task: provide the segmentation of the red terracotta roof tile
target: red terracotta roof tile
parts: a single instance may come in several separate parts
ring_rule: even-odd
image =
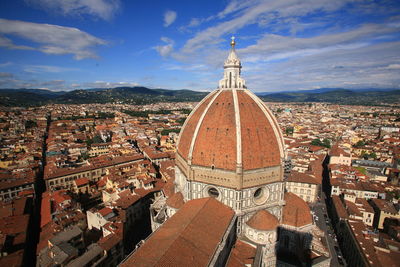
[[[242,149],[243,170],[247,170],[268,167],[275,166],[280,164],[280,154],[277,137],[274,132],[272,126],[274,123],[267,118],[254,100],[244,91],[238,91],[238,98],[240,114]]]
[[[185,123],[185,127],[182,130],[179,139],[179,144],[177,148],[177,151],[182,157],[187,158],[188,156],[191,143],[192,137],[194,133],[198,122],[200,118],[207,106],[210,101],[211,101],[212,97],[216,92],[216,90],[208,95],[198,107],[196,107]]]
[[[97,211],[104,217],[113,212],[113,210],[107,207],[103,208],[101,210]]]
[[[181,192],[178,192],[174,194],[169,198],[167,199],[166,204],[170,207],[177,209],[180,209],[184,204],[184,200],[183,196]]]
[[[76,186],[80,187],[78,186],[83,186],[89,184],[89,180],[85,177],[81,178],[79,178],[74,181],[76,185]]]
[[[214,254],[234,216],[234,211],[213,198],[203,198],[189,201],[173,216],[168,220],[155,232],[150,237],[141,247],[124,262],[120,266],[134,266],[138,267],[145,266],[206,266]]]
[[[276,229],[279,224],[279,222],[277,218],[266,210],[260,210],[252,216],[246,223],[249,226],[254,229],[264,231],[269,231],[275,229]]]
[[[230,255],[229,256],[226,266],[229,267],[241,267],[249,265],[252,266],[254,262],[256,254],[256,248],[238,239],[233,247]]]
[[[284,197],[286,204],[283,209],[282,218],[282,224],[284,224],[297,227],[301,227],[312,223],[311,211],[309,207],[305,201],[296,195],[290,192],[286,192]]]
[[[205,115],[200,128],[193,148],[192,163],[195,165],[206,166],[210,167],[213,165],[217,168],[221,169],[236,170],[236,155],[237,151],[236,138],[236,133],[235,112],[232,91],[224,90],[218,96],[211,105]],[[190,136],[191,141],[195,136]]]

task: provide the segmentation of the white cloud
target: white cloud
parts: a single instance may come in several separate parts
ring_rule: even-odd
[[[169,10],[164,13],[164,27],[168,27],[169,26],[175,21],[177,17],[177,13],[175,11]]]
[[[0,88],[15,88],[42,89],[46,89],[56,91],[67,91],[80,89],[101,88],[129,87],[139,86],[139,84],[135,82],[124,81],[116,82],[99,81],[91,82],[83,82],[81,83],[77,82],[73,83],[69,83],[64,80],[59,79],[55,80],[39,80],[33,79],[27,80],[16,77],[10,73],[0,73]]]
[[[27,3],[34,7],[38,7],[49,11],[53,13],[55,12],[59,14],[65,15],[78,16],[85,15],[89,15],[100,18],[104,20],[109,20],[114,17],[114,16],[120,8],[120,0],[26,0]]]
[[[0,47],[5,47],[11,49],[28,50],[34,50],[34,48],[28,46],[20,45],[15,45],[10,39],[0,35]],[[0,20],[0,24],[1,26],[1,22]],[[0,31],[1,33],[1,28]]]
[[[354,49],[340,49],[328,51],[303,57],[297,57],[286,61],[278,62],[260,62],[248,64],[252,70],[248,72],[245,64],[244,67],[245,77],[252,90],[259,91],[269,91],[290,90],[309,89],[316,86],[321,87],[365,88],[369,87],[374,88],[400,88],[399,70],[395,68],[387,70],[386,66],[393,66],[400,65],[400,60],[398,57],[398,50],[399,42],[392,42],[390,43],[379,43]]]
[[[205,22],[208,22],[217,19],[222,19],[231,14],[246,7],[248,7],[252,5],[257,4],[258,0],[249,0],[245,1],[239,0],[233,0],[228,3],[228,4],[223,11],[219,12],[218,14],[209,16],[210,17],[202,18],[191,18],[191,19],[188,25],[184,26],[181,27],[180,30],[185,31],[190,28],[199,26],[200,25]]]
[[[0,77],[1,79],[6,78],[12,78],[13,76],[13,74],[12,73],[4,72],[0,72]]]
[[[207,66],[203,64],[167,64],[163,66],[164,69],[169,70],[174,70],[191,71],[204,72],[209,70],[208,66]]]
[[[174,42],[172,39],[165,37],[161,37],[161,40],[165,43],[167,44],[163,45],[162,45],[154,47],[155,50],[158,51],[161,56],[165,57],[169,55],[170,55],[173,50]]]
[[[393,70],[400,69],[400,64],[391,64],[387,66],[386,65],[385,69],[391,69],[389,70],[395,69]]]
[[[66,85],[64,80],[57,80],[41,81],[33,79],[28,80],[24,80],[14,76],[14,74],[9,73],[5,73],[5,75],[0,75],[0,88],[6,88],[10,89],[25,88],[30,89],[34,88],[43,89],[60,90],[64,90],[66,89]]]
[[[326,0],[311,0],[309,1],[297,0],[275,1],[271,0],[268,1],[262,0],[257,1],[250,1],[246,2],[240,1],[233,1],[221,12],[216,16],[223,18],[229,14],[234,18],[222,22],[197,33],[192,39],[188,40],[180,52],[182,54],[190,54],[199,49],[212,43],[220,42],[220,37],[229,33],[233,33],[242,28],[248,25],[258,23],[261,19],[268,20],[263,22],[265,26],[270,22],[271,18],[286,18],[302,16],[318,11],[333,11],[342,7],[352,0],[340,0],[336,1]],[[270,19],[265,15],[270,15]]]
[[[399,31],[398,28],[393,27],[382,24],[366,24],[360,26],[357,28],[344,32],[325,34],[313,37],[305,38],[300,38],[288,36],[284,36],[273,34],[266,34],[261,38],[255,44],[239,50],[242,56],[249,57],[247,60],[252,61],[256,61],[261,60],[266,61],[271,60],[284,59],[299,56],[308,56],[314,54],[323,53],[329,51],[345,49],[357,49],[360,47],[368,45],[374,41],[382,38],[382,36]]]
[[[82,84],[79,86],[76,84],[75,83],[75,87],[78,87],[85,89],[92,88],[106,88],[125,87],[130,87],[139,86],[139,84],[134,82],[114,82],[98,81],[94,81],[96,82],[86,83]]]
[[[106,41],[91,35],[76,28],[66,27],[56,25],[35,23],[13,20],[0,19],[0,46],[10,49],[32,49],[40,51],[47,54],[54,54],[58,55],[67,54],[73,54],[75,59],[93,58],[97,58],[96,54],[93,50],[93,46],[101,45],[105,45]],[[14,44],[10,39],[3,36],[5,35],[17,36],[38,44],[38,47],[34,47]]]
[[[73,68],[69,68],[57,66],[45,65],[28,65],[24,67],[24,71],[26,72],[33,73],[44,73],[42,72],[57,73],[71,71],[78,71],[81,69]]]
[[[52,80],[48,81],[43,81],[38,83],[37,86],[38,87],[43,88],[43,87],[47,89],[50,88],[55,88],[59,89],[60,88],[64,88],[65,84],[65,81],[63,80]]]
[[[8,61],[9,62],[0,63],[0,67],[5,67],[13,65],[13,63]]]
[[[207,65],[206,69],[201,75],[213,78],[216,68],[220,69],[227,54],[228,44],[227,35],[235,34],[250,26],[258,28],[261,34],[253,36],[244,42],[245,36],[239,35],[237,52],[243,63],[243,75],[251,89],[255,91],[297,90],[318,87],[339,87],[350,88],[368,86],[372,88],[400,88],[400,60],[395,41],[400,31],[400,17],[390,17],[386,11],[378,8],[377,12],[386,17],[378,23],[361,24],[357,21],[353,22],[337,20],[336,12],[342,9],[350,10],[349,13],[369,13],[363,9],[363,3],[355,3],[351,0],[311,0],[307,1],[293,0],[272,1],[268,0],[253,0],[245,1],[233,0],[220,12],[206,18],[192,18],[189,25],[181,28],[197,27],[210,20],[215,20],[212,26],[204,28],[196,33],[182,47],[169,52],[173,59],[185,65],[176,64],[168,67],[179,71],[183,66]],[[184,66],[185,70],[199,76],[199,70]],[[367,10],[373,10],[377,3],[370,2]],[[226,42],[225,49],[221,50],[221,41]],[[242,43],[250,43],[246,48]],[[215,85],[206,83],[205,87]]]

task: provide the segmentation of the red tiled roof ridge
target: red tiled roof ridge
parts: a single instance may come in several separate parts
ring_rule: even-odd
[[[170,207],[177,209],[181,208],[184,204],[185,203],[184,200],[183,194],[180,192],[176,192],[178,193],[175,193],[170,197],[166,200],[166,204]]]
[[[113,211],[112,209],[108,207],[105,207],[97,211],[103,216],[103,217],[113,212]]]
[[[195,206],[194,216],[190,219],[182,222],[185,224],[179,227],[178,233],[172,236],[172,238],[164,238],[163,241],[168,243],[165,250],[154,259],[148,259],[140,258],[142,264],[139,266],[147,266],[150,264],[155,265],[160,264],[161,259],[172,249],[172,244],[174,244],[177,240],[181,238],[186,241],[190,243],[190,241],[182,237],[182,233],[185,233],[187,228],[193,221],[197,221],[198,216],[201,216],[201,211],[206,207],[207,203],[216,201],[219,204],[223,205],[223,204],[211,197],[207,197],[209,198],[204,198],[191,200],[186,203],[191,204]],[[167,225],[171,224],[174,217],[177,218],[176,214],[162,226],[155,231],[154,234],[158,232],[163,229],[164,225]],[[129,263],[129,257],[128,260],[122,263],[121,266],[131,266],[132,263],[139,264],[136,262]],[[224,205],[224,207],[229,208],[231,215],[234,216],[234,211],[228,207]],[[198,248],[197,251],[204,255],[206,253]],[[142,247],[143,247],[147,244],[145,243]],[[154,257],[154,253],[152,256]],[[132,259],[133,261],[136,259]],[[131,255],[134,256],[135,254]]]
[[[193,218],[189,221],[188,222],[182,230],[181,232],[185,232],[185,231],[189,225],[190,225],[192,221],[197,221],[198,216],[201,216],[201,212],[205,207],[207,203],[211,201],[211,202],[216,201],[217,203],[221,203],[219,201],[212,197],[207,197],[209,198],[197,199],[191,201],[194,202],[196,201],[199,202],[202,200],[203,200],[203,203],[201,207]],[[178,235],[177,238],[181,237],[182,236]],[[232,215],[234,214],[233,210],[230,211],[232,211]],[[170,246],[169,248],[166,252],[171,248]],[[199,251],[201,251],[200,248]],[[221,204],[223,205],[222,202]]]

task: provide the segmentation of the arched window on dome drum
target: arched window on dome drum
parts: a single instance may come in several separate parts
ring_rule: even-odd
[[[229,76],[229,88],[233,87],[232,86],[232,74],[230,71]]]

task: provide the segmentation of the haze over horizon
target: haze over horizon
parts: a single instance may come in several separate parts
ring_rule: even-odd
[[[156,1],[152,3],[137,1],[103,0],[90,1],[34,0],[1,1],[0,9],[0,88],[40,88],[52,90],[67,90],[124,86],[143,86],[151,88],[186,89],[205,91],[216,88],[223,72],[222,67],[230,48],[229,44],[232,34],[236,37],[236,50],[243,64],[242,75],[251,91],[257,92],[302,90],[331,87],[351,89],[356,88],[400,88],[400,2],[394,0],[384,1],[316,0],[309,1],[293,0],[271,1],[264,0],[235,1]]]

